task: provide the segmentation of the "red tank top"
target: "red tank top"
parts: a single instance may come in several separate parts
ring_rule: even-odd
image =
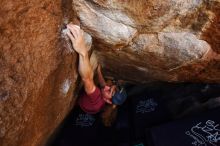
[[[82,110],[87,113],[91,114],[95,114],[99,112],[104,106],[105,105],[105,101],[104,101],[100,90],[97,86],[94,92],[90,94],[86,94],[85,91],[79,98],[79,104]]]

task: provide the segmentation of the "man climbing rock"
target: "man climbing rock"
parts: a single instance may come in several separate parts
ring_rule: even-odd
[[[67,30],[68,28],[67,34],[71,41],[74,49],[79,55],[79,63],[78,70],[84,84],[84,92],[80,95],[79,100],[79,105],[84,112],[91,114],[95,114],[101,111],[101,110],[104,106],[106,102],[110,104],[111,104],[111,100],[112,96],[115,91],[115,87],[114,86],[108,87],[110,86],[105,86],[102,88],[100,88],[95,85],[93,77],[94,77],[94,73],[91,65],[88,53],[89,48],[87,46],[85,42],[84,36],[84,32],[79,26],[71,24],[67,24]]]
[[[105,107],[101,116],[102,117],[102,121],[105,126],[110,127],[115,121],[117,116],[118,106],[122,105],[126,100],[127,98],[127,94],[124,87],[124,82],[121,80],[118,81],[108,80],[105,82],[105,81],[102,74],[101,70],[101,66],[99,65],[97,70],[100,86],[106,88],[110,88],[110,87],[114,88],[114,91],[110,103],[111,101],[111,104],[106,106]]]

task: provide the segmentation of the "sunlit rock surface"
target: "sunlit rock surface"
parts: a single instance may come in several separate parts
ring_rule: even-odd
[[[142,82],[146,82],[154,80],[169,81],[191,81],[214,82],[220,82],[220,59],[218,53],[220,53],[220,21],[219,23],[220,4],[220,0],[154,0],[152,1],[144,0],[73,0],[72,8],[76,11],[84,30],[93,36],[95,50],[108,75],[132,81]]]
[[[0,5],[0,90],[0,146],[45,146],[48,139],[72,108],[75,101],[73,94],[75,90],[77,77],[76,70],[76,55],[70,55],[62,44],[60,37],[60,26],[63,22],[63,14],[61,1],[47,0],[36,0],[32,1],[28,0],[17,1],[11,0],[1,0]]]
[[[64,41],[60,32],[63,24],[70,22],[76,23],[74,18],[78,17],[82,28],[93,37],[93,48],[105,70],[105,74],[114,77],[136,82],[146,82],[158,80],[162,81],[177,82],[187,81],[194,82],[220,82],[220,61],[219,57],[220,49],[220,25],[220,0],[63,0],[59,1],[51,0],[23,0],[19,1],[7,0],[1,0],[0,5],[0,123],[0,146],[45,146],[49,138],[74,105],[77,92],[78,82],[76,65],[77,55],[68,51],[69,46]]]

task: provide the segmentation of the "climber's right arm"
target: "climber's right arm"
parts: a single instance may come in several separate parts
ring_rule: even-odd
[[[93,80],[94,73],[93,72],[92,67],[90,63],[88,52],[88,48],[87,50],[86,45],[84,38],[84,34],[83,30],[82,30],[77,26],[72,24],[68,24],[67,27],[67,28],[71,31],[67,33],[72,42],[73,47],[75,51],[79,54],[79,68],[78,66],[79,73],[81,77],[84,84],[85,92],[88,94],[90,94],[94,92],[96,88],[96,87]]]

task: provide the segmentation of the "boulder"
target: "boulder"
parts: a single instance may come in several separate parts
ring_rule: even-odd
[[[20,1],[8,0],[2,0],[0,4],[1,9],[0,10],[0,146],[41,146],[45,145],[51,135],[73,107],[75,102],[76,87],[77,83],[76,63],[76,54],[69,53],[62,42],[60,31],[62,23],[68,18],[66,13],[61,9],[64,3],[60,1],[48,0],[24,0]]]
[[[0,7],[0,106],[0,146],[41,146],[46,145],[51,137],[62,122],[65,117],[74,106],[80,83],[77,72],[77,55],[74,51],[70,51],[71,44],[64,37],[62,31],[64,24],[71,22],[78,24],[86,32],[92,36],[94,53],[98,58],[100,63],[104,68],[105,75],[111,76],[129,81],[141,83],[155,81],[180,82],[220,82],[220,24],[220,0],[214,0],[98,0],[63,0],[59,1],[49,0],[24,0],[20,1],[6,0],[1,0]],[[79,17],[79,22],[75,18]]]
[[[220,82],[220,59],[219,55],[220,51],[220,42],[219,44],[220,34],[219,30],[220,0],[151,0],[77,0],[73,0],[72,5],[78,16],[82,26],[85,31],[92,35],[94,42],[94,49],[101,63],[104,67],[107,75],[135,82],[165,81],[172,82]]]

